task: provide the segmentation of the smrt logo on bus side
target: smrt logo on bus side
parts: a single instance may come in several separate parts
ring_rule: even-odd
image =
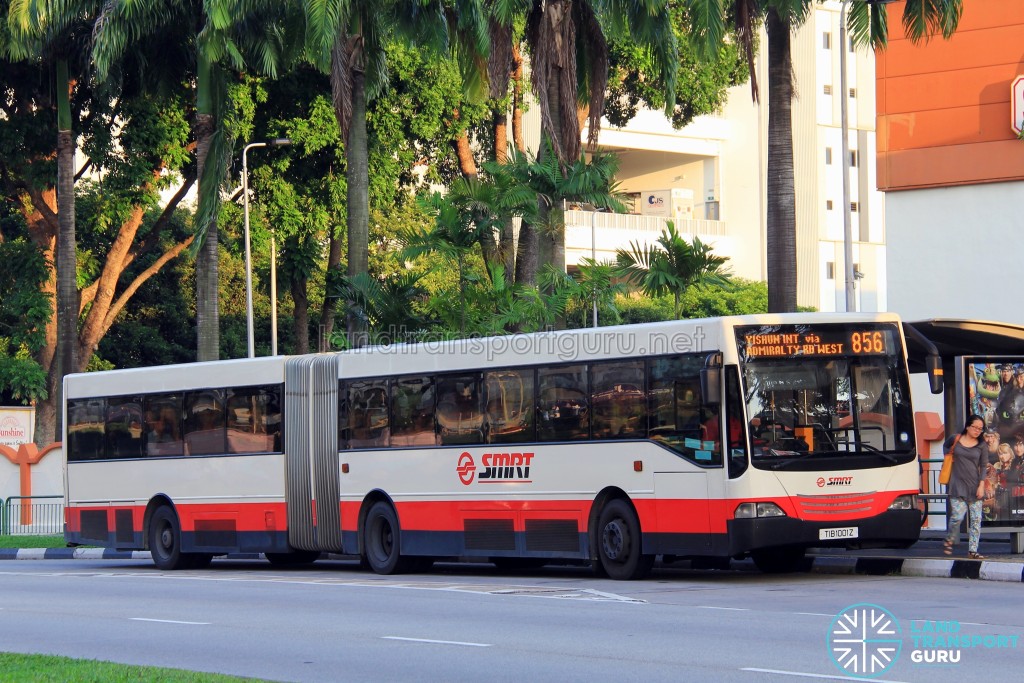
[[[843,477],[829,477],[827,480],[821,476],[817,478],[816,483],[818,487],[835,486],[848,486],[852,485],[853,476],[845,476]]]
[[[530,483],[530,468],[534,453],[513,453],[486,453],[480,456],[481,464],[481,470],[477,479],[478,483]],[[458,459],[457,473],[461,482],[467,486],[473,483],[477,468],[473,456],[468,452],[463,452]]]

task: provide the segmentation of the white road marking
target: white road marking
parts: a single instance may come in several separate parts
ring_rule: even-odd
[[[830,675],[791,671],[759,668],[750,668],[740,668],[743,671],[811,678],[832,680],[851,681],[860,681],[886,683],[905,683],[898,681],[894,681],[890,679],[886,679],[846,676],[840,675]]]
[[[475,647],[491,647],[491,644],[456,641],[454,641],[400,637],[396,636],[382,636],[382,639],[396,640],[401,641],[427,643],[464,646]]]
[[[131,620],[138,621],[161,623],[165,623],[189,625],[209,625],[209,622],[194,622],[190,621],[168,620],[163,619],[141,618],[131,618]]]
[[[729,611],[750,611],[750,608],[739,608],[727,607],[713,606],[699,605],[695,608],[706,609],[718,610]]]
[[[813,616],[817,616],[833,618],[837,615],[834,614],[818,613],[798,612],[794,614],[800,615]]]

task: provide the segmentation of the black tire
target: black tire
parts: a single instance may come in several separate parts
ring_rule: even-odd
[[[169,506],[161,506],[153,513],[149,526],[149,546],[154,564],[161,570],[177,570],[191,568],[194,557],[181,552],[181,539],[180,524],[175,512]]]
[[[755,565],[762,573],[771,574],[791,573],[803,570],[805,558],[805,549],[801,547],[784,547],[755,551],[750,553]]]
[[[321,551],[298,550],[294,550],[286,553],[265,553],[265,557],[272,565],[282,567],[291,566],[308,565],[320,558]]]
[[[400,528],[397,516],[391,505],[380,500],[369,509],[363,528],[363,557],[370,568],[376,573],[384,575],[403,573],[410,568],[410,559],[402,557],[400,543]]]
[[[638,518],[632,506],[622,499],[615,499],[608,502],[601,511],[596,532],[596,547],[600,566],[609,577],[615,580],[633,580],[642,578],[648,574],[655,560],[655,556],[642,554],[642,534]]]

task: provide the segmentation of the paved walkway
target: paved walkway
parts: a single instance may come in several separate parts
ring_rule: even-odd
[[[965,538],[957,545],[953,556],[945,556],[942,551],[942,532],[925,530],[920,541],[907,550],[861,550],[819,549],[811,551],[808,556],[808,570],[815,573],[841,574],[896,575],[925,577],[960,578],[1014,582],[1024,582],[1024,555],[1011,553],[1009,535],[996,533],[987,535],[983,533],[979,549],[985,560],[967,560],[967,547]],[[119,551],[108,549],[82,548],[52,548],[48,549],[0,549],[0,560],[84,559],[89,560],[151,560],[149,551]],[[257,554],[230,555],[235,559],[259,559]],[[340,556],[328,554],[325,559],[352,559],[348,556]]]

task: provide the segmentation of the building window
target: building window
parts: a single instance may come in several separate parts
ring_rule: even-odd
[[[826,264],[826,278],[829,280],[835,280],[835,262],[829,260]]]
[[[858,155],[857,150],[850,150],[850,154],[849,161],[850,167],[857,167],[858,163]]]
[[[826,203],[826,209],[830,211],[831,210],[833,209],[833,204],[832,200],[827,200]]]
[[[826,165],[832,165],[832,151],[831,147],[825,147],[825,161]]]
[[[822,37],[822,45],[823,49],[829,50],[831,47],[831,32],[823,32]]]
[[[849,91],[849,96],[852,100],[856,98],[856,88],[850,88]]]
[[[831,95],[832,93],[832,86],[827,84],[823,86],[823,93],[826,95]]]
[[[858,202],[851,202],[850,204],[850,208],[851,212],[857,212],[858,210]]]

